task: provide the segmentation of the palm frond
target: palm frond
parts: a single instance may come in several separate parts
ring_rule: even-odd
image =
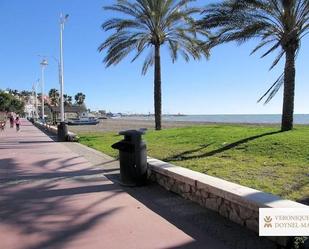
[[[147,48],[153,49],[154,46],[161,46],[166,44],[169,48],[172,61],[175,62],[178,57],[178,52],[187,62],[190,58],[197,59],[209,56],[209,47],[199,39],[200,36],[207,37],[211,33],[197,29],[195,25],[194,15],[199,13],[200,9],[187,6],[195,0],[137,0],[133,1],[125,0],[118,0],[116,4],[104,7],[105,10],[116,12],[116,16],[125,16],[111,18],[105,21],[101,26],[104,31],[113,33],[98,47],[99,52],[106,52],[103,62],[107,67],[118,64],[124,58],[130,54],[136,52],[131,61],[132,62],[140,57]],[[141,72],[145,74],[148,68],[153,65],[153,51],[151,51],[146,58]]]
[[[147,73],[149,66],[153,66],[154,62],[154,50],[152,49],[149,53],[144,62],[142,69],[142,75],[145,75]]]
[[[281,50],[273,62],[270,68],[268,69],[271,70],[279,63],[279,62],[282,58],[284,56],[285,52],[284,50]]]
[[[265,104],[269,103],[279,90],[283,84],[284,82],[284,74],[281,74],[278,78],[266,92],[259,98],[257,102],[259,103],[260,102],[267,96],[268,96],[265,101],[264,104]]]
[[[209,4],[202,12],[202,18],[196,22],[197,29],[207,30],[212,32],[212,36],[209,41],[209,46],[212,47],[229,42],[234,41],[240,44],[251,39],[260,39],[260,43],[253,49],[252,54],[262,49],[267,49],[262,53],[261,58],[271,54],[276,51],[279,51],[272,64],[270,70],[276,66],[290,48],[295,49],[295,56],[298,53],[302,38],[309,33],[309,0],[224,0],[219,3]],[[284,76],[282,74],[262,97],[257,101],[259,102],[267,96],[265,103],[268,103],[278,91],[282,85]]]

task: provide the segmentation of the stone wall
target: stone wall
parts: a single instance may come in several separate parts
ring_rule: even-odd
[[[44,124],[40,122],[34,121],[34,123],[33,124],[40,129],[47,131],[52,134],[56,135],[58,134],[58,130],[57,127],[49,124]],[[70,142],[78,142],[79,138],[76,134],[72,132],[68,132],[67,141]]]
[[[170,164],[156,159],[148,158],[148,163],[149,167],[148,174],[150,179],[156,182],[168,190],[176,193],[188,199],[198,203],[204,207],[215,211],[230,220],[258,233],[259,231],[259,208],[303,208],[308,206],[288,200],[284,200],[279,197],[237,184],[204,174]],[[273,237],[271,239],[284,246],[287,244],[288,237]]]
[[[197,187],[197,184],[178,180],[172,177],[159,173],[155,171],[151,170],[150,175],[151,180],[156,182],[163,187],[168,190],[178,194],[185,198],[198,203],[202,206],[217,212],[221,215],[241,225],[245,226],[254,231],[258,232],[258,219],[259,217],[258,210],[253,210],[247,207],[240,205],[222,197],[214,194],[210,191],[206,189]]]

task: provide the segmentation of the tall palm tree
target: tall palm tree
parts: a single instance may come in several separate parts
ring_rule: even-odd
[[[75,98],[76,103],[81,106],[83,104],[86,97],[86,95],[80,92],[76,94],[74,98]]]
[[[58,90],[56,89],[50,89],[49,94],[50,104],[53,106],[59,106],[59,95],[60,97]]]
[[[64,105],[67,106],[71,106],[72,104],[72,96],[66,95],[68,94],[63,94],[64,101]]]
[[[226,0],[220,3],[210,5],[205,9],[203,19],[198,22],[198,26],[208,30],[214,29],[216,34],[211,43],[213,46],[227,42],[234,41],[241,43],[253,38],[259,38],[261,41],[252,52],[253,54],[260,49],[267,47],[261,57],[264,57],[276,50],[280,50],[278,54],[270,68],[271,69],[277,65],[281,58],[285,56],[285,67],[283,73],[259,100],[260,101],[267,96],[265,103],[269,102],[278,91],[282,85],[284,86],[281,131],[291,130],[293,126],[295,75],[295,59],[300,47],[300,41],[309,31],[309,0]]]
[[[154,65],[154,96],[155,126],[156,130],[161,130],[161,67],[160,50],[162,45],[166,44],[169,48],[171,57],[173,62],[177,59],[179,53],[187,62],[191,56],[195,59],[200,59],[202,55],[208,57],[208,50],[206,46],[202,46],[202,41],[198,39],[196,30],[193,25],[194,21],[192,15],[199,12],[199,9],[188,7],[188,4],[193,0],[137,0],[133,1],[125,0],[120,0],[112,6],[105,7],[106,10],[114,11],[118,17],[112,18],[103,23],[102,28],[106,31],[112,30],[115,32],[105,40],[99,48],[100,53],[107,48],[107,54],[103,61],[107,66],[116,65],[131,52],[135,51],[136,53],[131,62],[135,61],[148,47],[150,51],[144,62],[142,70],[142,74],[146,74],[149,67]]]

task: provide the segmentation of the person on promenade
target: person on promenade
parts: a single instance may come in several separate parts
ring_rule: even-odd
[[[0,130],[3,131],[4,131],[6,123],[5,121],[0,121]]]
[[[10,120],[10,128],[13,128],[14,126],[14,118],[12,114],[11,114],[9,118]]]
[[[16,130],[17,131],[21,130],[20,129],[20,120],[18,116],[17,116],[15,120]]]

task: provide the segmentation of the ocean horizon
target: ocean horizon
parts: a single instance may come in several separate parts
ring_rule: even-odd
[[[171,115],[165,114],[161,116],[163,121],[169,121],[192,122],[198,122],[221,123],[237,123],[260,124],[281,124],[281,114],[222,114],[200,115],[187,115],[183,114],[179,115]],[[294,114],[294,124],[309,124],[309,114]],[[145,120],[154,120],[154,115],[131,115],[123,118]]]

